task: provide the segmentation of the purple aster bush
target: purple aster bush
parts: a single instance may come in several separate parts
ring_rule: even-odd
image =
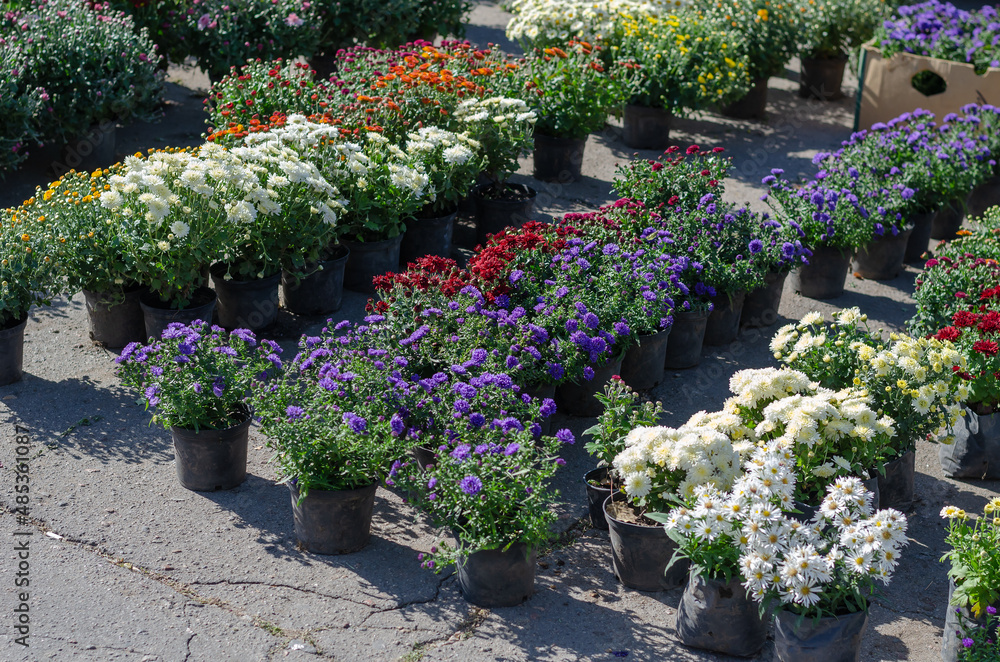
[[[559,494],[549,486],[550,479],[564,462],[558,457],[561,445],[574,442],[569,430],[562,430],[554,437],[535,439],[531,433],[514,425],[490,426],[458,431],[450,445],[442,445],[437,451],[432,462],[421,467],[415,461],[397,461],[390,470],[387,482],[400,487],[411,503],[423,511],[435,527],[450,527],[457,541],[439,541],[428,554],[420,555],[421,566],[439,572],[462,557],[481,550],[504,549],[515,543],[525,543],[533,549],[548,540],[555,515],[552,508]]]
[[[265,383],[281,371],[280,347],[271,340],[259,340],[247,329],[237,329],[229,333],[220,327],[198,320],[188,325],[174,323],[164,330],[161,339],[144,344],[132,343],[125,347],[116,361],[118,374],[124,385],[142,394],[146,407],[153,411],[152,421],[166,428],[175,427],[191,429],[223,429],[246,420],[249,414],[247,406],[251,389],[255,383]]]

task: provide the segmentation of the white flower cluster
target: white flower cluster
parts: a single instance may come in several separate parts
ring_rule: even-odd
[[[816,477],[823,478],[867,471],[881,450],[895,434],[895,421],[890,417],[878,414],[871,406],[871,398],[866,392],[855,389],[829,390],[812,383],[805,374],[793,370],[769,368],[739,371],[731,378],[730,388],[736,395],[727,401],[725,410],[734,413],[745,412],[750,421],[757,421],[751,437],[758,442],[773,441],[794,451],[800,458],[800,464]],[[853,448],[848,460],[840,450],[844,447]]]
[[[769,595],[777,596],[783,602],[810,608],[822,600],[825,586],[844,590],[858,578],[876,579],[887,585],[899,559],[901,547],[909,543],[906,537],[907,519],[900,511],[888,509],[872,513],[872,495],[857,478],[841,478],[829,486],[820,508],[806,527],[779,513],[747,521],[764,530],[764,535],[749,537],[740,559],[741,572],[752,595],[759,600]],[[749,513],[756,510],[750,505]]]
[[[679,497],[687,498],[695,494],[695,488],[701,485],[708,485],[727,490],[740,472],[740,458],[727,436],[711,427],[683,426],[678,429],[663,427],[638,427],[629,432],[624,443],[625,449],[613,459],[613,468],[622,479],[626,493],[633,501],[651,496],[653,501],[669,502]]]
[[[588,41],[607,38],[616,32],[615,24],[625,14],[635,18],[668,15],[688,3],[683,0],[512,0],[508,8],[514,15],[507,27],[506,34],[508,38],[515,41],[540,43],[563,42],[575,37]]]
[[[489,97],[481,99],[475,98],[465,100],[459,105],[454,114],[455,118],[468,123],[484,122],[490,120],[499,127],[506,127],[512,124],[528,123],[533,124],[537,118],[536,113],[528,107],[523,100],[506,97]]]
[[[458,134],[436,127],[423,127],[409,134],[406,150],[412,154],[429,155],[439,150],[443,150],[443,156],[446,164],[463,165],[473,158],[481,147],[480,143],[472,138],[465,132]]]

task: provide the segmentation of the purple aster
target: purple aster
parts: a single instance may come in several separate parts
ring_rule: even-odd
[[[232,330],[231,335],[239,338],[251,346],[255,346],[257,341],[255,336],[250,330],[246,329],[239,328]]]
[[[469,423],[473,428],[477,428],[481,427],[485,424],[486,420],[483,414],[477,412],[473,412],[469,417]]]
[[[213,348],[213,351],[222,354],[235,358],[239,354],[237,354],[236,350],[231,347],[225,346]]]
[[[225,380],[221,377],[217,377],[213,382],[212,388],[213,394],[217,397],[222,397],[225,390]]]
[[[597,315],[591,312],[587,312],[583,317],[582,321],[588,328],[592,329],[596,329],[599,325],[600,321]]]
[[[541,416],[545,417],[549,417],[555,413],[557,409],[555,401],[551,398],[545,398],[542,403],[540,408],[540,412]]]
[[[471,454],[471,446],[467,444],[461,444],[453,450],[450,454],[451,457],[459,462],[463,462],[469,458]]]
[[[583,371],[583,376],[585,380],[589,381],[593,379],[595,375],[593,368],[590,366],[586,366]]]
[[[560,429],[555,435],[558,440],[563,443],[571,445],[575,443],[575,438],[572,432],[568,429]]]
[[[973,647],[975,643],[973,639],[968,637],[966,637],[962,639],[962,643],[963,647],[968,648],[969,648]]]
[[[761,252],[764,246],[762,241],[759,239],[754,239],[749,242],[748,247],[751,254],[755,255]]]
[[[363,418],[351,412],[347,412],[342,415],[342,420],[347,423],[353,432],[358,433],[364,432],[367,428],[367,421]]]
[[[516,442],[511,442],[505,447],[504,452],[504,456],[511,456],[517,453],[520,448],[520,444]]]
[[[192,355],[195,351],[195,346],[191,343],[186,341],[178,344],[178,351],[183,355]]]
[[[150,368],[150,372],[152,375],[157,377],[162,376],[163,372],[162,368],[158,366],[153,366]]]
[[[286,409],[286,414],[290,420],[298,420],[304,417],[305,411],[303,408],[295,405],[289,405]]]
[[[402,418],[399,413],[395,413],[390,420],[390,428],[393,434],[399,436],[404,432],[405,428],[405,424]]]
[[[159,385],[153,385],[145,388],[144,394],[150,406],[155,406],[160,403],[160,398],[158,396],[160,389]]]
[[[202,391],[202,386],[199,382],[195,382],[192,387],[193,391],[197,394],[200,394]]]
[[[459,486],[460,488],[466,495],[473,496],[479,493],[483,488],[482,482],[477,476],[467,476],[460,481]]]

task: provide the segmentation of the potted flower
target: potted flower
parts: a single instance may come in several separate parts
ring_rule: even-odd
[[[639,590],[658,591],[679,586],[687,577],[687,564],[676,563],[666,568],[677,546],[647,513],[667,513],[683,500],[694,496],[699,485],[709,484],[728,490],[741,471],[740,458],[729,437],[713,427],[687,424],[678,429],[640,426],[629,431],[624,440],[624,448],[612,461],[613,471],[623,488],[606,500],[604,508],[610,531],[615,575],[625,585]]]
[[[39,114],[43,106],[43,95],[48,96],[43,88],[35,87],[28,81],[24,55],[16,47],[16,43],[11,43],[5,38],[5,43],[0,45],[0,70],[5,74],[0,89],[0,137],[0,178],[13,170],[28,156],[29,144],[35,140],[37,130],[35,119]]]
[[[571,40],[561,46],[537,49],[527,57],[522,69],[527,80],[526,87],[532,94],[529,104],[538,116],[535,126],[534,151],[534,177],[543,181],[572,182],[580,179],[583,156],[588,134],[603,128],[609,112],[619,113],[627,95],[628,81],[624,75],[628,69],[607,70],[603,61],[601,46],[579,41]]]
[[[917,279],[915,292],[916,310],[912,318],[907,323],[907,330],[914,335],[926,335],[935,333],[943,327],[949,325],[955,312],[966,308],[976,301],[975,297],[992,288],[1000,276],[1000,263],[989,257],[980,257],[961,249],[960,242],[956,242],[956,254],[950,255],[948,250],[939,258],[932,258],[926,261],[925,270]]]
[[[994,498],[987,503],[982,516],[976,517],[955,506],[945,506],[940,513],[947,521],[947,534],[945,540],[949,548],[940,561],[948,561],[949,590],[942,644],[942,659],[947,662],[989,660],[996,652],[997,605],[1000,601],[1000,593],[997,588],[1000,577],[1000,556],[994,543],[1000,536],[996,512],[1000,511],[1000,499]]]
[[[476,205],[477,243],[485,243],[488,235],[497,233],[507,227],[519,227],[529,220],[532,213],[536,192],[528,186],[508,182],[509,178],[518,168],[518,157],[532,146],[533,128],[538,115],[521,100],[507,97],[468,98],[458,106],[454,115],[462,127],[481,144],[485,160],[484,173],[488,181],[473,190],[473,198]]]
[[[740,328],[767,327],[777,321],[785,281],[789,273],[796,267],[807,263],[812,254],[802,243],[798,230],[793,224],[782,222],[765,211],[758,218],[758,228],[753,232],[754,238],[746,245],[751,254],[759,254],[760,268],[765,271],[762,284],[753,289],[748,289],[744,302],[740,320]]]
[[[378,337],[365,326],[354,330],[344,321],[333,328],[326,327],[320,336],[304,336],[299,343],[299,353],[277,381],[256,383],[253,395],[254,408],[274,456],[278,474],[290,493],[297,538],[307,550],[320,554],[349,553],[363,548],[369,540],[376,488],[394,460],[407,446],[401,425],[399,396],[408,394],[411,388],[420,386],[391,376],[399,368],[384,342],[372,342]]]
[[[667,146],[671,115],[715,105],[726,104],[746,93],[750,86],[747,55],[739,49],[739,37],[727,23],[689,13],[680,13],[641,18],[624,15],[621,21],[624,36],[616,56],[620,66],[638,66],[640,77],[637,90],[626,105],[623,124],[624,140],[628,146],[645,149],[663,149]],[[679,41],[686,45],[682,48],[676,47]]]
[[[115,165],[109,170],[98,170],[92,173],[70,173],[51,183],[47,190],[36,192],[34,213],[43,215],[51,221],[55,235],[54,247],[57,253],[62,279],[69,294],[82,291],[85,299],[92,340],[110,348],[119,349],[130,343],[146,340],[144,317],[139,303],[141,287],[134,279],[135,270],[129,252],[124,249],[124,229],[119,222],[107,223],[107,214],[99,202],[111,173],[120,171],[121,165]]]
[[[1000,289],[995,287],[983,291],[979,298],[981,305],[972,310],[958,310],[953,316],[951,325],[938,331],[935,338],[953,343],[963,358],[963,369],[955,371],[963,381],[966,411],[966,429],[962,431],[963,445],[941,450],[940,455],[942,465],[948,475],[960,475],[980,478],[998,475],[998,463],[994,458],[996,445],[1000,437],[1000,413],[1000,387],[996,376],[1000,369],[1000,345]]]
[[[638,200],[651,210],[664,213],[664,208],[678,205],[685,209],[690,209],[696,206],[704,196],[711,193],[720,196],[724,193],[724,185],[732,166],[732,157],[723,156],[724,148],[703,149],[697,145],[691,145],[682,152],[679,146],[673,145],[655,159],[635,159],[616,168],[612,188],[619,197]]]
[[[251,384],[265,378],[269,372],[281,367],[280,347],[271,340],[258,341],[250,331],[239,328],[228,334],[221,328],[196,319],[189,325],[173,322],[164,331],[160,340],[152,339],[149,344],[130,343],[116,360],[119,375],[124,385],[142,394],[147,409],[153,410],[152,422],[171,430],[175,451],[175,464],[180,485],[190,490],[207,491],[230,489],[241,484],[246,478],[247,443],[251,416],[248,400]]]
[[[707,321],[703,342],[707,345],[723,345],[732,342],[738,333],[743,304],[747,292],[764,284],[764,278],[770,268],[763,251],[764,243],[756,234],[761,228],[759,217],[748,208],[718,201],[714,193],[704,195],[694,209],[670,208],[663,216],[663,227],[671,233],[675,250],[704,267],[699,277],[714,290],[713,307]]]
[[[218,294],[219,323],[226,328],[243,327],[258,330],[271,325],[276,320],[278,305],[278,286],[282,270],[301,268],[308,262],[317,262],[320,253],[335,237],[338,218],[345,213],[345,205],[338,192],[321,174],[316,165],[300,158],[297,153],[271,132],[255,134],[252,145],[231,148],[229,152],[250,176],[243,179],[242,201],[228,201],[225,206],[229,222],[219,262],[211,266],[212,279]]]
[[[47,303],[58,290],[57,269],[51,224],[34,211],[35,198],[31,198],[19,207],[0,211],[0,220],[3,224],[0,230],[0,327],[0,358],[0,386],[18,381],[23,377],[23,335],[31,305]]]
[[[557,496],[547,482],[565,461],[557,457],[561,443],[574,443],[570,430],[560,430],[556,436],[535,440],[515,418],[475,425],[483,415],[473,410],[459,425],[452,426],[451,441],[439,447],[430,463],[421,467],[414,461],[396,463],[390,473],[390,480],[407,492],[409,501],[428,514],[435,525],[451,527],[457,541],[454,546],[442,541],[420,556],[423,566],[437,572],[451,564],[456,564],[459,586],[466,601],[481,607],[513,606],[522,602],[533,593],[536,550],[550,535],[549,527],[556,517],[550,508]]]
[[[588,500],[588,507],[592,526],[602,530],[609,530],[604,513],[604,502],[615,490],[615,476],[610,469],[614,458],[624,450],[624,440],[630,431],[638,427],[652,427],[658,423],[663,411],[661,402],[639,401],[639,394],[616,375],[605,384],[603,392],[595,396],[604,407],[595,424],[582,433],[592,439],[585,444],[586,451],[597,460],[597,468],[588,471],[584,476]]]
[[[152,152],[146,157],[128,157],[108,181],[109,188],[100,196],[100,204],[109,221],[122,227],[122,246],[134,268],[135,280],[150,289],[139,298],[145,319],[147,337],[158,337],[170,322],[210,318],[215,305],[215,292],[205,286],[207,267],[217,259],[226,240],[224,219],[231,214],[248,214],[244,201],[234,207],[233,201],[243,200],[235,177],[246,173],[235,158],[220,147],[207,145],[202,149]]]
[[[456,133],[433,126],[425,126],[408,135],[405,150],[420,162],[429,179],[422,207],[407,221],[405,238],[401,247],[400,262],[406,264],[426,255],[451,256],[453,229],[460,203],[474,186],[484,165],[481,144],[467,133]]]
[[[951,442],[953,429],[961,413],[961,404],[969,393],[957,374],[966,368],[962,356],[951,343],[937,338],[911,338],[894,333],[885,341],[881,333],[871,330],[858,308],[850,308],[834,313],[832,322],[826,323],[821,313],[811,312],[798,323],[783,326],[770,342],[774,357],[791,368],[800,371],[826,388],[839,389],[861,386],[869,392],[875,409],[893,420],[896,434],[886,451],[885,462],[878,470],[879,499],[882,507],[908,507],[914,496],[914,474],[916,442],[922,440]]]
[[[888,583],[899,560],[901,548],[908,543],[906,516],[891,508],[873,512],[873,496],[857,478],[841,478],[826,487],[821,506],[806,526],[772,507],[766,499],[758,507],[756,495],[749,499],[750,504],[739,517],[744,529],[752,532],[740,554],[739,567],[747,588],[762,607],[775,609],[775,653],[780,662],[794,662],[806,654],[814,654],[832,662],[846,662],[859,659],[863,634],[868,624],[868,602],[877,582]]]
[[[848,54],[870,40],[887,14],[888,4],[883,0],[819,0],[809,3],[802,3],[798,35],[798,46],[801,57],[801,69],[799,95],[804,98],[814,98],[822,100],[832,100],[842,98],[841,87]]]
[[[718,21],[723,25],[728,24],[738,36],[738,51],[746,54],[748,63],[747,72],[752,86],[748,94],[721,108],[724,115],[741,119],[762,119],[766,113],[768,79],[783,72],[786,64],[797,54],[796,41],[799,30],[799,8],[795,2],[781,2],[773,0],[727,1],[719,0],[707,4],[702,14]]]
[[[241,66],[251,59],[259,57],[268,62],[280,57],[293,58],[299,55],[311,56],[317,47],[320,36],[320,25],[316,7],[311,3],[298,0],[281,0],[274,2],[267,0],[205,0],[183,16],[189,38],[188,47],[212,81],[219,81],[230,72],[232,67]]]
[[[745,463],[743,475],[736,479],[731,490],[721,490],[709,485],[697,487],[694,494],[668,513],[652,513],[651,519],[663,522],[668,534],[678,545],[671,563],[683,559],[690,563],[690,572],[678,610],[675,627],[678,638],[684,645],[729,655],[752,656],[762,648],[768,634],[770,613],[762,613],[750,596],[740,572],[741,551],[759,531],[752,523],[748,528],[745,514],[754,507],[763,516],[779,513],[790,501],[795,483],[794,466],[779,452],[759,447]]]

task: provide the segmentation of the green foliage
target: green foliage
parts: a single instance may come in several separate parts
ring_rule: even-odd
[[[814,59],[834,59],[842,57],[871,39],[892,8],[883,0],[796,0],[801,9],[798,36],[799,49],[803,57]]]
[[[610,466],[612,461],[625,447],[624,442],[626,435],[633,429],[641,426],[648,427],[657,425],[663,412],[662,403],[647,401],[639,403],[640,395],[623,382],[619,376],[614,376],[604,387],[603,393],[595,393],[595,396],[603,406],[603,411],[598,417],[597,423],[582,433],[593,440],[586,442],[585,449],[598,460],[598,466]]]
[[[950,565],[948,575],[957,584],[950,603],[950,607],[966,607],[977,617],[986,612],[987,606],[996,605],[1000,599],[1000,513],[1000,498],[995,498],[985,505],[983,517],[975,517],[954,506],[945,506],[940,515],[947,520],[947,534],[945,540],[951,549],[942,556],[941,561],[948,561]]]
[[[796,0],[710,0],[702,11],[703,15],[718,21],[722,25],[728,24],[741,38],[740,50],[748,56],[748,73],[751,80],[764,79],[781,74],[786,64],[797,54],[796,41],[800,29],[799,10]]]

